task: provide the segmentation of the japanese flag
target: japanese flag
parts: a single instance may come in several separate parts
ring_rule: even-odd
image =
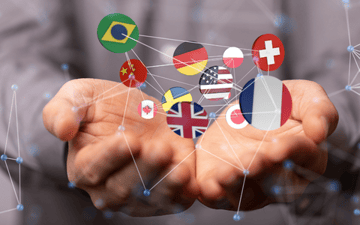
[[[149,100],[145,100],[141,102],[138,107],[138,112],[141,117],[145,119],[150,119],[154,118],[157,112],[157,107],[155,103],[153,101]]]

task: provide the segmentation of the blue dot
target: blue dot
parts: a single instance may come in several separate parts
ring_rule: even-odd
[[[111,219],[113,216],[113,212],[109,211],[105,211],[104,213],[103,211],[103,216],[107,219]]]
[[[67,71],[69,69],[69,65],[64,63],[64,64],[61,65],[62,70]]]
[[[12,90],[14,91],[18,90],[18,86],[15,84],[14,83],[11,87]]]
[[[18,163],[19,164],[23,163],[23,158],[19,157],[16,159],[17,164]]]
[[[287,160],[285,161],[284,161],[283,165],[285,169],[290,170],[292,170],[294,168],[294,164],[291,160]]]
[[[24,207],[22,204],[18,204],[20,205],[17,205],[17,210],[19,211],[23,211]]]
[[[244,170],[243,173],[245,175],[249,175],[249,171],[248,170]]]
[[[278,186],[276,186],[276,185],[272,187],[272,191],[275,195],[279,195],[282,191],[282,187]]]
[[[146,189],[146,191],[145,189],[143,193],[144,195],[145,196],[150,196],[150,190]]]
[[[236,221],[240,221],[241,218],[240,215],[236,214],[233,216],[233,220]]]
[[[6,161],[8,157],[6,156],[8,155],[2,154],[4,155],[0,155],[2,156],[0,157],[2,161]]]
[[[122,25],[118,24],[114,26],[113,26],[111,30],[111,34],[114,38],[118,40],[122,40],[125,39],[128,34],[127,29]]]
[[[354,215],[359,216],[360,214],[360,210],[359,209],[355,209],[354,211]]]
[[[343,0],[341,1],[345,4],[349,4],[350,1],[348,0]]]
[[[337,181],[330,181],[327,185],[327,189],[332,192],[338,192],[340,189],[340,183]]]
[[[75,183],[71,182],[68,182],[68,186],[70,189],[74,189],[76,187]]]
[[[146,87],[146,83],[142,83],[140,87],[141,89],[145,89]]]
[[[257,77],[263,77],[263,74],[259,74],[261,73],[257,74]]]
[[[347,51],[349,52],[353,52],[354,51],[354,47],[350,45],[350,46],[347,47]]]
[[[351,91],[352,89],[353,88],[349,85],[348,85],[344,88],[348,91]]]
[[[216,113],[212,112],[209,114],[209,117],[215,119],[216,117]]]
[[[353,203],[358,203],[359,201],[359,197],[355,196],[354,195],[351,199]]]

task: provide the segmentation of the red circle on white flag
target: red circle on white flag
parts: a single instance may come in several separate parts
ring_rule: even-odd
[[[245,128],[248,124],[248,123],[243,116],[239,105],[237,104],[232,106],[227,110],[226,115],[226,120],[229,126],[235,129],[240,129]]]

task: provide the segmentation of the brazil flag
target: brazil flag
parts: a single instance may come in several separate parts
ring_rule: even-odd
[[[119,13],[113,13],[115,14],[110,14],[104,17],[100,22],[98,26],[97,32],[98,38],[101,44],[108,50],[115,53],[124,53],[129,51],[135,47],[139,38],[139,31],[137,26],[133,20],[127,16]]]

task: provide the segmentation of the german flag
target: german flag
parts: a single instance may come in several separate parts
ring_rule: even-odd
[[[181,73],[190,76],[195,75],[199,73],[206,67],[208,60],[208,55],[206,50],[203,45],[196,43],[189,42],[185,42],[180,45],[177,48],[174,53],[173,60],[174,65],[177,70]]]

